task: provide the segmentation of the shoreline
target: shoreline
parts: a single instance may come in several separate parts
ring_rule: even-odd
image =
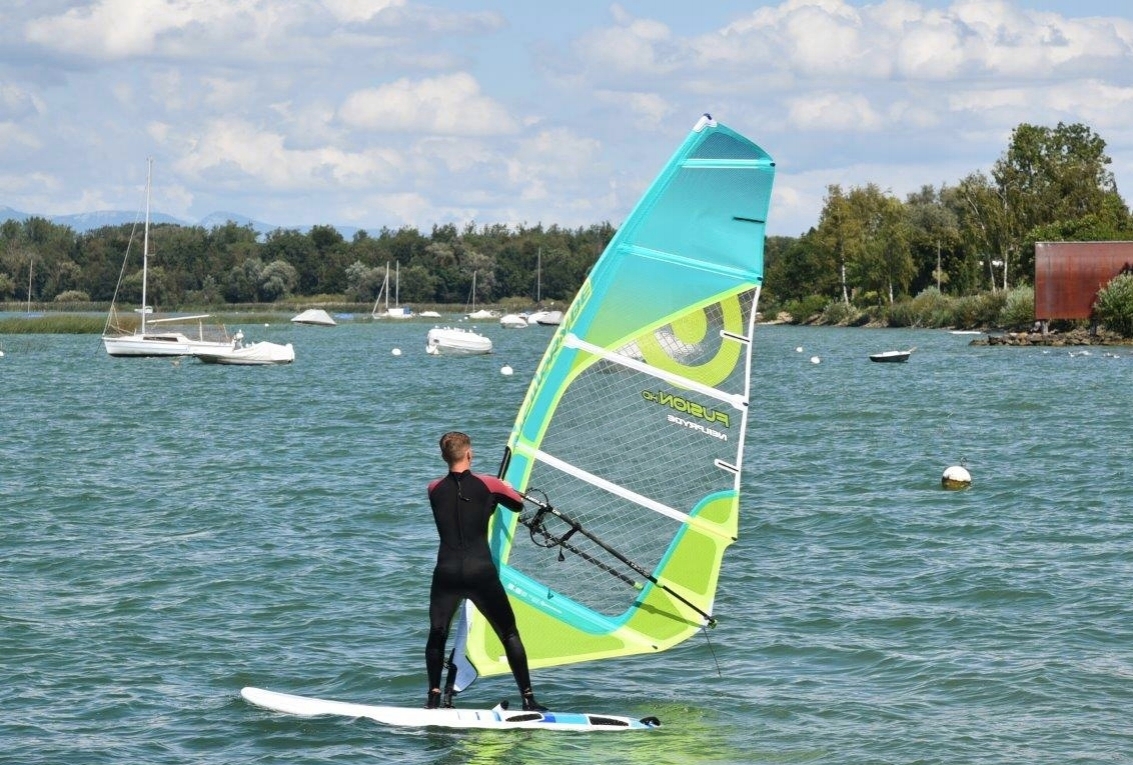
[[[973,339],[970,344],[975,346],[1052,347],[1081,346],[1124,346],[1133,345],[1133,338],[1126,338],[1116,333],[1100,329],[1092,333],[1087,329],[1075,329],[1065,332],[1050,331],[1046,334],[1039,332],[1007,332],[1000,334],[989,334],[983,338]]]

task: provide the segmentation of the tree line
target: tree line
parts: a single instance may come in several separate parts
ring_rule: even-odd
[[[792,308],[794,313],[832,303],[885,309],[929,291],[956,297],[1007,290],[1033,281],[1035,241],[1132,239],[1130,210],[1118,193],[1103,139],[1086,125],[1061,123],[1052,128],[1023,123],[1012,132],[1009,145],[987,174],[977,170],[951,185],[926,186],[902,199],[872,183],[862,187],[829,186],[817,224],[800,236],[767,238],[764,311]],[[290,297],[367,303],[377,298],[388,265],[398,264],[400,302],[424,304],[467,304],[475,281],[477,303],[494,303],[511,296],[569,302],[616,230],[607,222],[584,228],[437,225],[427,234],[410,227],[357,233],[348,241],[332,226],[318,225],[305,232],[280,228],[261,238],[251,227],[230,223],[210,229],[168,224],[152,225],[148,298],[158,308],[270,302]],[[29,299],[39,302],[109,302],[116,293],[123,303],[141,302],[141,233],[138,225],[106,227],[80,234],[42,218],[0,223],[0,301]]]
[[[161,310],[190,306],[259,303],[298,298],[367,303],[376,299],[389,271],[391,292],[395,286],[402,303],[467,304],[475,281],[477,303],[493,303],[508,296],[568,302],[615,232],[608,223],[570,230],[558,227],[465,226],[437,225],[426,235],[414,228],[384,229],[375,236],[359,230],[348,242],[334,227],[318,225],[305,232],[280,228],[261,238],[251,227],[230,223],[210,229],[172,224],[151,225],[147,301]],[[42,302],[108,302],[116,296],[121,303],[140,303],[142,286],[142,235],[138,225],[108,226],[82,234],[35,216],[24,221],[9,220],[0,225],[0,300],[27,300],[30,280],[31,299]]]

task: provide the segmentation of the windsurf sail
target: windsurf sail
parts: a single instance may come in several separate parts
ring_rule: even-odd
[[[774,169],[770,155],[749,140],[705,115],[659,174],[599,258],[555,334],[535,374],[510,435],[500,475],[532,499],[525,513],[497,512],[489,540],[512,602],[530,663],[534,668],[668,650],[713,621],[712,611],[724,550],[737,538],[740,488],[749,396],[752,336],[763,273],[763,247]],[[503,648],[483,618],[470,609],[466,657],[485,676],[509,671]]]

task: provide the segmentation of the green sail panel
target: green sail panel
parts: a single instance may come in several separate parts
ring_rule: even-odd
[[[710,622],[724,551],[738,536],[739,497],[750,385],[751,341],[763,271],[763,245],[775,163],[759,146],[705,115],[674,154],[602,254],[553,337],[531,383],[508,442],[501,477],[567,516],[529,510],[520,516],[500,510],[494,518],[490,542],[514,609],[532,668],[666,650],[682,642]],[[473,615],[465,654],[482,675],[508,672],[502,648],[484,619]]]

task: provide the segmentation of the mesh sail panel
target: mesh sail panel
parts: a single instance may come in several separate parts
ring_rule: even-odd
[[[717,463],[738,464],[743,410],[721,400],[676,386],[648,373],[591,354],[582,361],[584,368],[568,385],[543,436],[540,451],[555,459],[553,465],[536,459],[526,485],[544,492],[553,504],[606,544],[649,572],[656,571],[683,522],[602,487],[608,483],[684,514],[692,514],[705,496],[733,490],[737,476]],[[645,583],[634,570],[587,536],[575,533],[568,548],[538,546],[547,540],[534,533],[528,543],[519,528],[507,564],[523,571],[539,572],[558,592],[610,617],[624,613],[638,595],[633,586]],[[726,335],[721,308],[715,305],[700,312],[700,320],[682,320],[703,329],[699,340],[667,323],[619,349],[618,356],[640,362],[663,359],[667,369],[700,383],[715,382],[721,391],[743,391],[746,348]],[[753,293],[745,294],[741,317],[745,324],[752,309]],[[571,529],[561,522],[548,530],[557,538]],[[722,380],[720,355],[733,359]]]

